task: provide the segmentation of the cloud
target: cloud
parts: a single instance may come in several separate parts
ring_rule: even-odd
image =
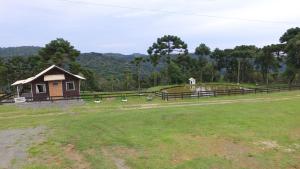
[[[35,45],[43,46],[47,42],[57,37],[62,37],[67,39],[76,45],[76,47],[85,52],[90,51],[113,52],[130,53],[141,52],[145,53],[148,47],[160,36],[167,34],[173,34],[179,36],[188,43],[191,51],[201,42],[206,43],[212,47],[220,47],[222,48],[233,47],[242,43],[247,44],[256,44],[261,46],[270,43],[277,43],[279,37],[286,29],[300,25],[300,14],[297,9],[300,5],[300,1],[294,0],[255,0],[251,1],[229,0],[152,0],[145,1],[137,0],[112,0],[108,1],[100,0],[29,0],[25,1],[17,0],[0,0],[0,36],[2,40],[0,46]]]

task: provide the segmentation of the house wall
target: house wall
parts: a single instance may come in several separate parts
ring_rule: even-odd
[[[33,100],[36,101],[41,100],[45,100],[49,99],[49,87],[48,82],[45,82],[44,79],[44,75],[48,75],[63,74],[65,75],[65,80],[62,81],[63,96],[66,97],[75,97],[80,96],[80,88],[79,90],[80,80],[77,78],[72,76],[57,68],[53,68],[53,69],[49,71],[43,75],[32,82],[33,90],[32,88]],[[36,93],[36,84],[46,84],[46,93]],[[68,82],[69,81],[74,81],[75,86],[75,90],[69,91],[66,90],[66,82]]]

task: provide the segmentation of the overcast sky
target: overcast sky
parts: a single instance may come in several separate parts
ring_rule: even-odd
[[[243,44],[253,44],[260,46],[278,42],[279,37],[289,28],[293,27],[300,26],[300,0],[253,0],[249,1],[241,0],[129,0],[25,0],[0,0],[0,47],[32,45],[37,46],[43,46],[51,40],[61,37],[69,41],[78,49],[82,52],[115,52],[127,54],[136,53],[146,53],[148,47],[159,37],[166,34],[177,35],[188,44],[190,53],[194,51],[195,47],[201,43],[205,43],[212,48],[229,48]]]

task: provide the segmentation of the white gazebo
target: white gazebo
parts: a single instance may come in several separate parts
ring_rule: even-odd
[[[192,77],[190,78],[189,79],[189,84],[192,85],[196,85],[196,79]]]

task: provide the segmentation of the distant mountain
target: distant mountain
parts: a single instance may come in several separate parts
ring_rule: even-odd
[[[135,53],[131,55],[126,55],[118,53],[98,53],[92,52],[90,53],[82,53],[77,59],[77,60],[83,67],[88,68],[96,72],[97,76],[103,78],[109,79],[113,75],[115,78],[122,77],[125,70],[128,69],[132,71],[133,73],[134,69],[133,65],[129,63],[137,56],[146,56],[146,55]],[[29,56],[36,55],[41,48],[42,47],[28,46],[24,46],[20,47],[16,47],[0,48],[0,57],[4,57],[7,58],[15,56],[25,56],[23,57]],[[143,71],[143,74],[147,74],[149,73],[151,69],[151,65],[149,63],[145,63]]]
[[[135,56],[145,56],[147,55],[138,54],[126,55],[114,53],[96,53],[92,52],[94,53],[84,53],[79,56],[77,60],[82,66],[93,70],[97,73],[98,76],[108,79],[111,78],[112,75],[116,78],[123,76],[124,70],[128,69],[133,71],[133,65],[129,63],[134,59]],[[149,63],[145,63],[144,66],[143,70],[143,74],[148,74],[151,70],[151,66]]]
[[[1,48],[0,46],[0,57],[4,57],[21,56],[27,56],[36,55],[41,48],[42,47],[30,46],[23,46],[19,47],[13,47]]]

